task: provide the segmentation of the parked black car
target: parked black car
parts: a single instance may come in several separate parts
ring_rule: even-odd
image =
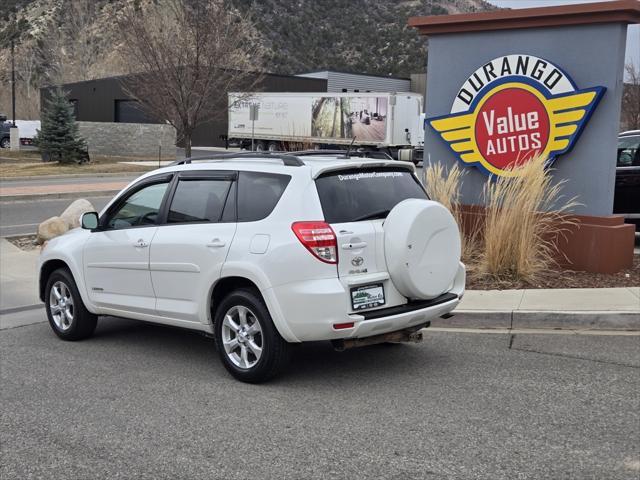
[[[636,231],[640,231],[640,130],[621,133],[618,140],[616,178],[614,202],[614,213],[624,215],[627,222],[632,223],[636,225]]]

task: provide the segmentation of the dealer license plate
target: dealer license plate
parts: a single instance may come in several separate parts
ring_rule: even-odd
[[[374,284],[356,287],[351,289],[351,301],[353,310],[362,310],[377,307],[385,304],[385,298],[383,284]]]

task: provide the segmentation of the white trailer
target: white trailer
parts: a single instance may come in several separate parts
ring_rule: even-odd
[[[396,157],[399,149],[423,150],[424,137],[423,96],[413,93],[283,93],[239,92],[229,94],[228,141],[244,147],[251,147],[253,137],[255,150],[294,150],[318,148],[344,148],[353,142],[354,146],[386,151]],[[258,120],[251,121],[250,110],[252,105],[259,105]]]

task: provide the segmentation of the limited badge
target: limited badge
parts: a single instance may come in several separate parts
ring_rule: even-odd
[[[536,156],[545,157],[549,166],[558,156],[569,151],[574,145],[606,89],[602,86],[579,90],[569,76],[551,62],[530,55],[510,55],[497,58],[479,68],[464,82],[453,103],[450,114],[427,119],[426,123],[431,126],[448,145],[459,160],[465,164],[478,167],[489,175],[514,176],[513,168],[522,165]]]

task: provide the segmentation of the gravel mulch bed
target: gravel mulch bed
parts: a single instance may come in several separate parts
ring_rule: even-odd
[[[7,237],[7,240],[19,248],[23,250],[35,250],[40,248],[36,241],[36,235],[31,234],[29,235],[15,236],[11,237]]]
[[[466,288],[470,290],[483,290],[530,289],[597,288],[640,287],[640,255],[634,255],[633,266],[629,269],[624,270],[615,274],[608,274],[592,273],[562,269],[551,270],[543,274],[534,282],[525,282],[517,280],[503,279],[496,279],[489,276],[477,277],[471,274],[467,280]]]

